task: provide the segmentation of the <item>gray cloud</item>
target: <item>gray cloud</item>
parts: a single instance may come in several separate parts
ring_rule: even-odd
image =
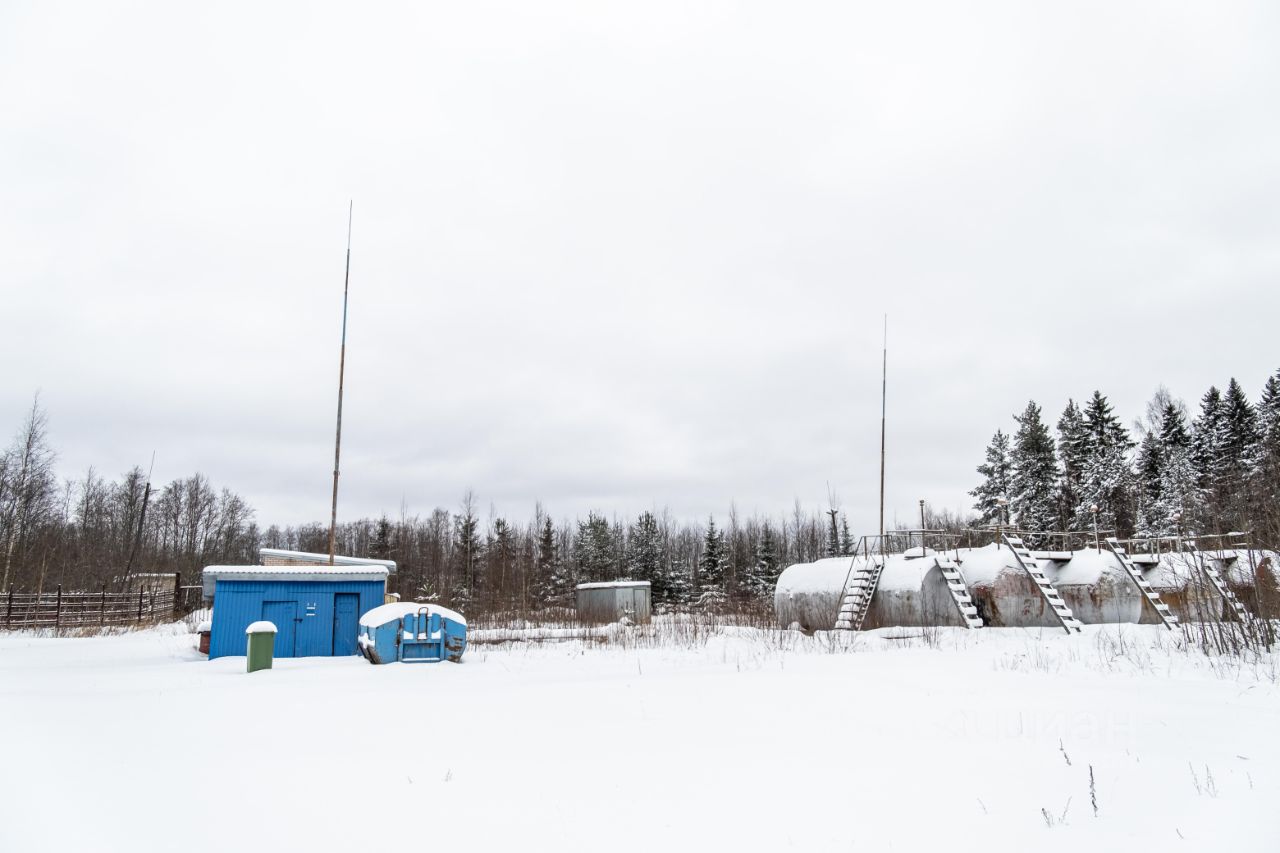
[[[164,4],[8,7],[0,16],[0,235],[5,261],[0,422],[16,426],[35,389],[41,389],[66,476],[90,465],[114,473],[157,454],[160,480],[199,469],[245,495],[264,521],[320,520],[327,515],[346,201],[356,199],[342,514],[453,506],[468,485],[503,512],[523,517],[539,498],[557,515],[668,505],[679,514],[786,511],[795,498],[816,507],[831,483],[859,528],[874,527],[881,315],[890,315],[890,507],[909,518],[917,498],[961,508],[989,434],[1034,396],[1054,419],[1067,400],[1100,388],[1131,418],[1161,381],[1188,400],[1235,374],[1253,395],[1274,369],[1280,221],[1280,23],[1269,4],[1028,6],[925,3],[861,9],[841,4],[493,4],[175,8]]]

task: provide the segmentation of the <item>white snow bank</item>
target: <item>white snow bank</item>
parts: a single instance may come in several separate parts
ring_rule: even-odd
[[[277,627],[270,621],[261,620],[250,624],[246,629],[246,634],[265,633],[277,633]]]
[[[359,624],[364,627],[374,628],[395,620],[401,619],[407,615],[416,615],[425,608],[429,614],[437,614],[444,618],[466,626],[466,618],[453,610],[434,604],[427,604],[415,602],[392,602],[375,607],[363,615],[359,620]]]

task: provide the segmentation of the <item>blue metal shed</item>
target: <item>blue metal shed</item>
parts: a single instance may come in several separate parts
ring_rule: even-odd
[[[205,586],[213,591],[213,611],[209,652],[209,658],[246,654],[245,628],[254,621],[265,620],[277,625],[274,657],[359,655],[357,640],[360,616],[383,604],[387,571],[382,566],[295,566],[279,567],[257,566],[220,566],[205,568]]]

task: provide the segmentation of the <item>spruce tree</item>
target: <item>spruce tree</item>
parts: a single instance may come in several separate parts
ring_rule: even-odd
[[[454,518],[455,529],[454,534],[455,547],[454,551],[457,570],[456,578],[461,582],[455,589],[455,596],[463,602],[468,602],[479,583],[481,544],[479,540],[479,521],[475,514],[472,495],[468,492],[464,498],[463,512]]]
[[[1077,530],[1088,530],[1096,523],[1099,527],[1118,531],[1123,536],[1133,529],[1132,495],[1133,477],[1127,456],[1134,445],[1127,430],[1115,415],[1106,397],[1096,390],[1083,412],[1083,426],[1085,461],[1078,502],[1074,512],[1073,525]]]
[[[1199,488],[1208,493],[1215,489],[1222,462],[1223,420],[1223,403],[1220,390],[1212,385],[1201,399],[1201,410],[1192,427],[1192,458],[1197,474]]]
[[[1178,526],[1174,520],[1179,515],[1189,520],[1197,514],[1195,475],[1190,453],[1190,439],[1181,405],[1169,400],[1164,406],[1158,424],[1148,430],[1139,453],[1138,474],[1143,502],[1136,533],[1146,536],[1166,536],[1176,534]]]
[[[1200,493],[1196,483],[1197,477],[1189,446],[1184,444],[1168,446],[1160,480],[1160,495],[1148,517],[1148,535],[1173,536],[1183,532],[1195,532],[1196,520],[1200,515]]]
[[[496,518],[493,523],[492,529],[486,538],[485,549],[485,560],[486,566],[485,577],[492,588],[490,598],[494,592],[500,594],[508,585],[508,577],[513,576],[516,551],[516,539],[514,530],[504,518]]]
[[[1259,431],[1264,455],[1274,454],[1280,457],[1280,369],[1276,374],[1268,378],[1263,389],[1258,408]]]
[[[579,580],[586,582],[597,582],[614,579],[615,571],[615,542],[613,530],[606,518],[594,512],[589,512],[586,521],[579,521],[574,547]]]
[[[1222,404],[1222,434],[1216,498],[1221,514],[1220,522],[1223,528],[1237,530],[1248,528],[1253,520],[1252,498],[1261,461],[1262,442],[1258,414],[1238,382],[1233,377],[1229,382]]]
[[[1009,438],[1001,430],[997,430],[986,450],[985,462],[975,470],[985,479],[969,494],[977,499],[973,507],[979,512],[979,523],[990,525],[1004,522],[1004,511],[1000,504],[1000,500],[1008,500],[1010,492],[1010,483],[1012,472]]]
[[[840,524],[840,554],[846,556],[853,555],[854,544],[848,524],[847,517],[842,512]]]
[[[369,552],[372,557],[379,559],[388,559],[391,551],[391,536],[392,526],[384,514],[379,519],[375,527],[374,534],[370,543]]]
[[[665,561],[660,531],[656,518],[652,512],[644,511],[630,529],[627,546],[627,573],[631,579],[651,582],[651,593],[655,600],[665,599],[666,595],[662,568]]]
[[[829,558],[839,556],[841,552],[839,531],[837,519],[838,515],[838,510],[832,509],[827,511],[828,518],[827,537],[825,556]]]
[[[537,543],[536,568],[538,597],[545,603],[565,606],[571,603],[575,580],[568,568],[560,558],[555,528],[550,517],[544,517]]]
[[[1087,459],[1087,440],[1083,415],[1075,401],[1070,399],[1057,424],[1058,438],[1058,459],[1060,466],[1060,478],[1058,486],[1057,503],[1060,529],[1066,530],[1072,526],[1076,509],[1080,501],[1080,491]]]
[[[713,516],[707,523],[707,534],[703,539],[703,554],[698,561],[698,591],[701,597],[710,592],[724,594],[724,537],[716,527],[716,520]]]
[[[675,560],[668,554],[668,561],[664,570],[664,585],[665,595],[662,603],[678,607],[684,607],[690,605],[694,598],[694,588],[693,577],[696,563],[691,560],[687,564],[683,559]]]
[[[779,573],[779,560],[777,552],[777,544],[771,527],[766,523],[756,544],[754,560],[749,570],[746,585],[747,592],[756,599],[766,601],[772,598]]]
[[[1135,532],[1141,536],[1153,535],[1156,528],[1155,509],[1160,497],[1160,485],[1165,462],[1165,455],[1158,431],[1147,430],[1139,446],[1135,470],[1136,483],[1135,490],[1138,500],[1138,519]]]
[[[1271,542],[1280,541],[1280,370],[1265,383],[1258,407],[1259,443],[1259,462],[1254,493],[1257,497],[1255,515],[1251,527],[1262,537]]]
[[[1233,377],[1229,382],[1223,402],[1222,417],[1222,474],[1233,488],[1242,487],[1244,481],[1257,467],[1260,433],[1257,413],[1237,381]]]
[[[1041,418],[1041,410],[1034,401],[1030,401],[1021,415],[1014,416],[1019,426],[1014,438],[1010,458],[1009,501],[1014,521],[1020,529],[1035,532],[1052,530],[1056,525],[1058,515],[1055,499],[1058,476],[1058,467],[1053,439]]]
[[[1191,444],[1191,438],[1188,432],[1182,408],[1177,404],[1169,403],[1164,410],[1161,422],[1159,435],[1162,448],[1167,452],[1170,448],[1177,448],[1188,449]]]

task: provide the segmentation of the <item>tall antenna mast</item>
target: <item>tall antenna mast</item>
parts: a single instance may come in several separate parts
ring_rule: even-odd
[[[334,464],[331,521],[329,533],[329,565],[335,564],[336,533],[336,519],[340,461],[340,445],[341,437],[343,392],[345,361],[345,343],[347,324],[347,310],[349,283],[353,205],[353,199],[349,204],[348,240],[346,259],[346,269],[344,279],[343,314],[340,356],[336,435],[335,442],[335,460]]]
[[[881,441],[880,476],[879,527],[881,554],[885,554],[885,532],[884,515],[885,493],[885,437],[887,385],[887,313],[884,318],[883,348],[882,355],[882,418]]]

